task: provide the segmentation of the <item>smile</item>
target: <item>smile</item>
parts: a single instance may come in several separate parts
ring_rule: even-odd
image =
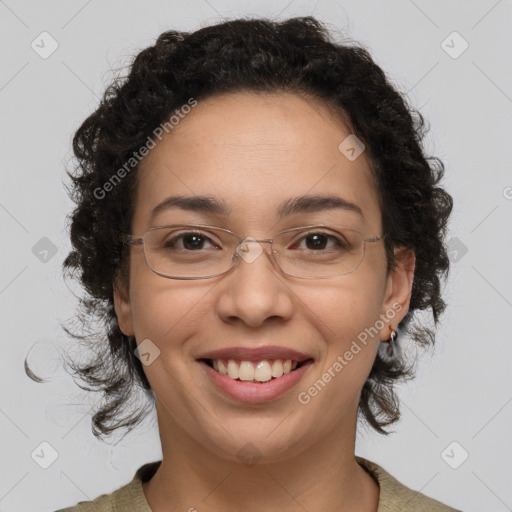
[[[250,361],[229,359],[202,359],[198,361],[206,372],[212,383],[224,394],[235,400],[251,403],[263,402],[275,399],[287,392],[301,380],[307,370],[313,364],[313,359],[308,359],[304,361],[284,360],[279,359],[271,360]]]

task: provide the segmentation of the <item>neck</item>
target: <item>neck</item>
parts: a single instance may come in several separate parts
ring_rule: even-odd
[[[143,484],[143,491],[153,512],[164,512],[190,510],[218,512],[228,510],[292,512],[303,510],[310,512],[342,510],[346,512],[377,512],[379,497],[378,483],[355,460],[354,452],[355,440],[355,415],[351,431],[347,432],[338,426],[316,443],[303,450],[296,449],[294,456],[275,462],[264,463],[259,460],[252,464],[239,461],[228,460],[214,453],[182,430],[168,416],[162,421],[159,414],[159,425],[163,451],[162,464],[151,480]],[[347,426],[346,417],[342,425]]]

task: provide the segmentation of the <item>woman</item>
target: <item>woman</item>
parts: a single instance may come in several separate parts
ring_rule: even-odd
[[[132,482],[113,493],[65,510],[179,511],[320,511],[455,510],[402,485],[379,465],[354,455],[356,425],[360,417],[381,434],[400,417],[393,386],[401,378],[411,378],[414,370],[404,362],[398,342],[406,334],[423,347],[434,342],[434,332],[413,323],[415,311],[430,309],[436,324],[445,307],[439,285],[449,266],[444,237],[453,199],[439,185],[444,170],[441,161],[423,155],[423,121],[392,86],[364,48],[332,41],[323,26],[313,18],[297,18],[278,23],[265,20],[234,20],[190,33],[166,32],[135,58],[128,77],[110,85],[99,108],[83,123],[73,139],[79,166],[72,175],[75,207],[71,227],[72,250],[64,265],[69,272],[77,272],[88,294],[83,303],[85,323],[94,317],[103,321],[109,350],[99,354],[98,340],[92,339],[93,358],[86,365],[71,365],[89,388],[103,392],[106,402],[92,419],[97,437],[137,425],[155,404],[164,457],[139,469]],[[127,400],[141,387],[147,394],[146,408],[127,411]]]

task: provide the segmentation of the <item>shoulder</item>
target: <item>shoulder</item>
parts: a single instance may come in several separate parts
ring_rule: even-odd
[[[462,512],[453,508],[408,487],[404,485],[396,479],[383,468],[377,464],[361,457],[356,456],[356,460],[361,466],[372,474],[379,484],[380,492],[378,512],[394,512],[397,510],[402,510],[410,512]]]
[[[113,504],[113,500],[116,494],[120,492],[124,488],[122,488],[111,494],[104,494],[100,496],[92,501],[81,501],[75,506],[57,510],[56,512],[114,512]]]
[[[124,486],[110,494],[104,494],[91,501],[81,501],[74,506],[58,510],[54,512],[118,512],[119,509],[116,507],[115,503],[121,500],[126,502],[126,497],[130,496],[130,488],[133,484],[132,482]],[[134,509],[128,507],[124,510],[129,511],[138,512],[138,509]]]
[[[142,488],[142,483],[150,479],[159,467],[161,461],[159,461],[145,464],[138,469],[132,481],[120,488],[109,494],[103,494],[92,501],[82,501],[74,506],[54,511],[57,512],[152,512],[145,498]]]

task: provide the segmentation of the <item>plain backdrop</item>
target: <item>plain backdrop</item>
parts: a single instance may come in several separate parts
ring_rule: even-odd
[[[466,512],[512,510],[511,432],[512,408],[511,364],[512,276],[512,177],[511,156],[512,74],[510,65],[512,1],[340,0],[273,0],[245,2],[230,0],[104,0],[28,1],[0,0],[0,142],[1,148],[0,221],[1,225],[0,306],[2,337],[0,364],[0,511],[50,511],[115,490],[132,479],[138,466],[162,457],[154,416],[126,437],[101,444],[90,432],[91,407],[99,398],[82,392],[59,365],[58,348],[69,343],[59,324],[74,316],[76,300],[61,276],[61,263],[70,249],[65,218],[73,206],[64,189],[72,135],[87,115],[95,109],[114,69],[120,67],[167,29],[191,30],[237,16],[264,16],[278,19],[312,14],[331,28],[364,44],[398,87],[431,123],[426,150],[442,159],[446,166],[445,186],[455,201],[448,239],[453,267],[443,292],[449,305],[440,325],[435,352],[423,355],[416,380],[400,388],[403,418],[388,438],[361,429],[355,452],[380,464],[404,484]],[[26,378],[22,364],[28,351],[32,367],[51,381],[40,385]],[[37,458],[43,452],[47,462]]]

